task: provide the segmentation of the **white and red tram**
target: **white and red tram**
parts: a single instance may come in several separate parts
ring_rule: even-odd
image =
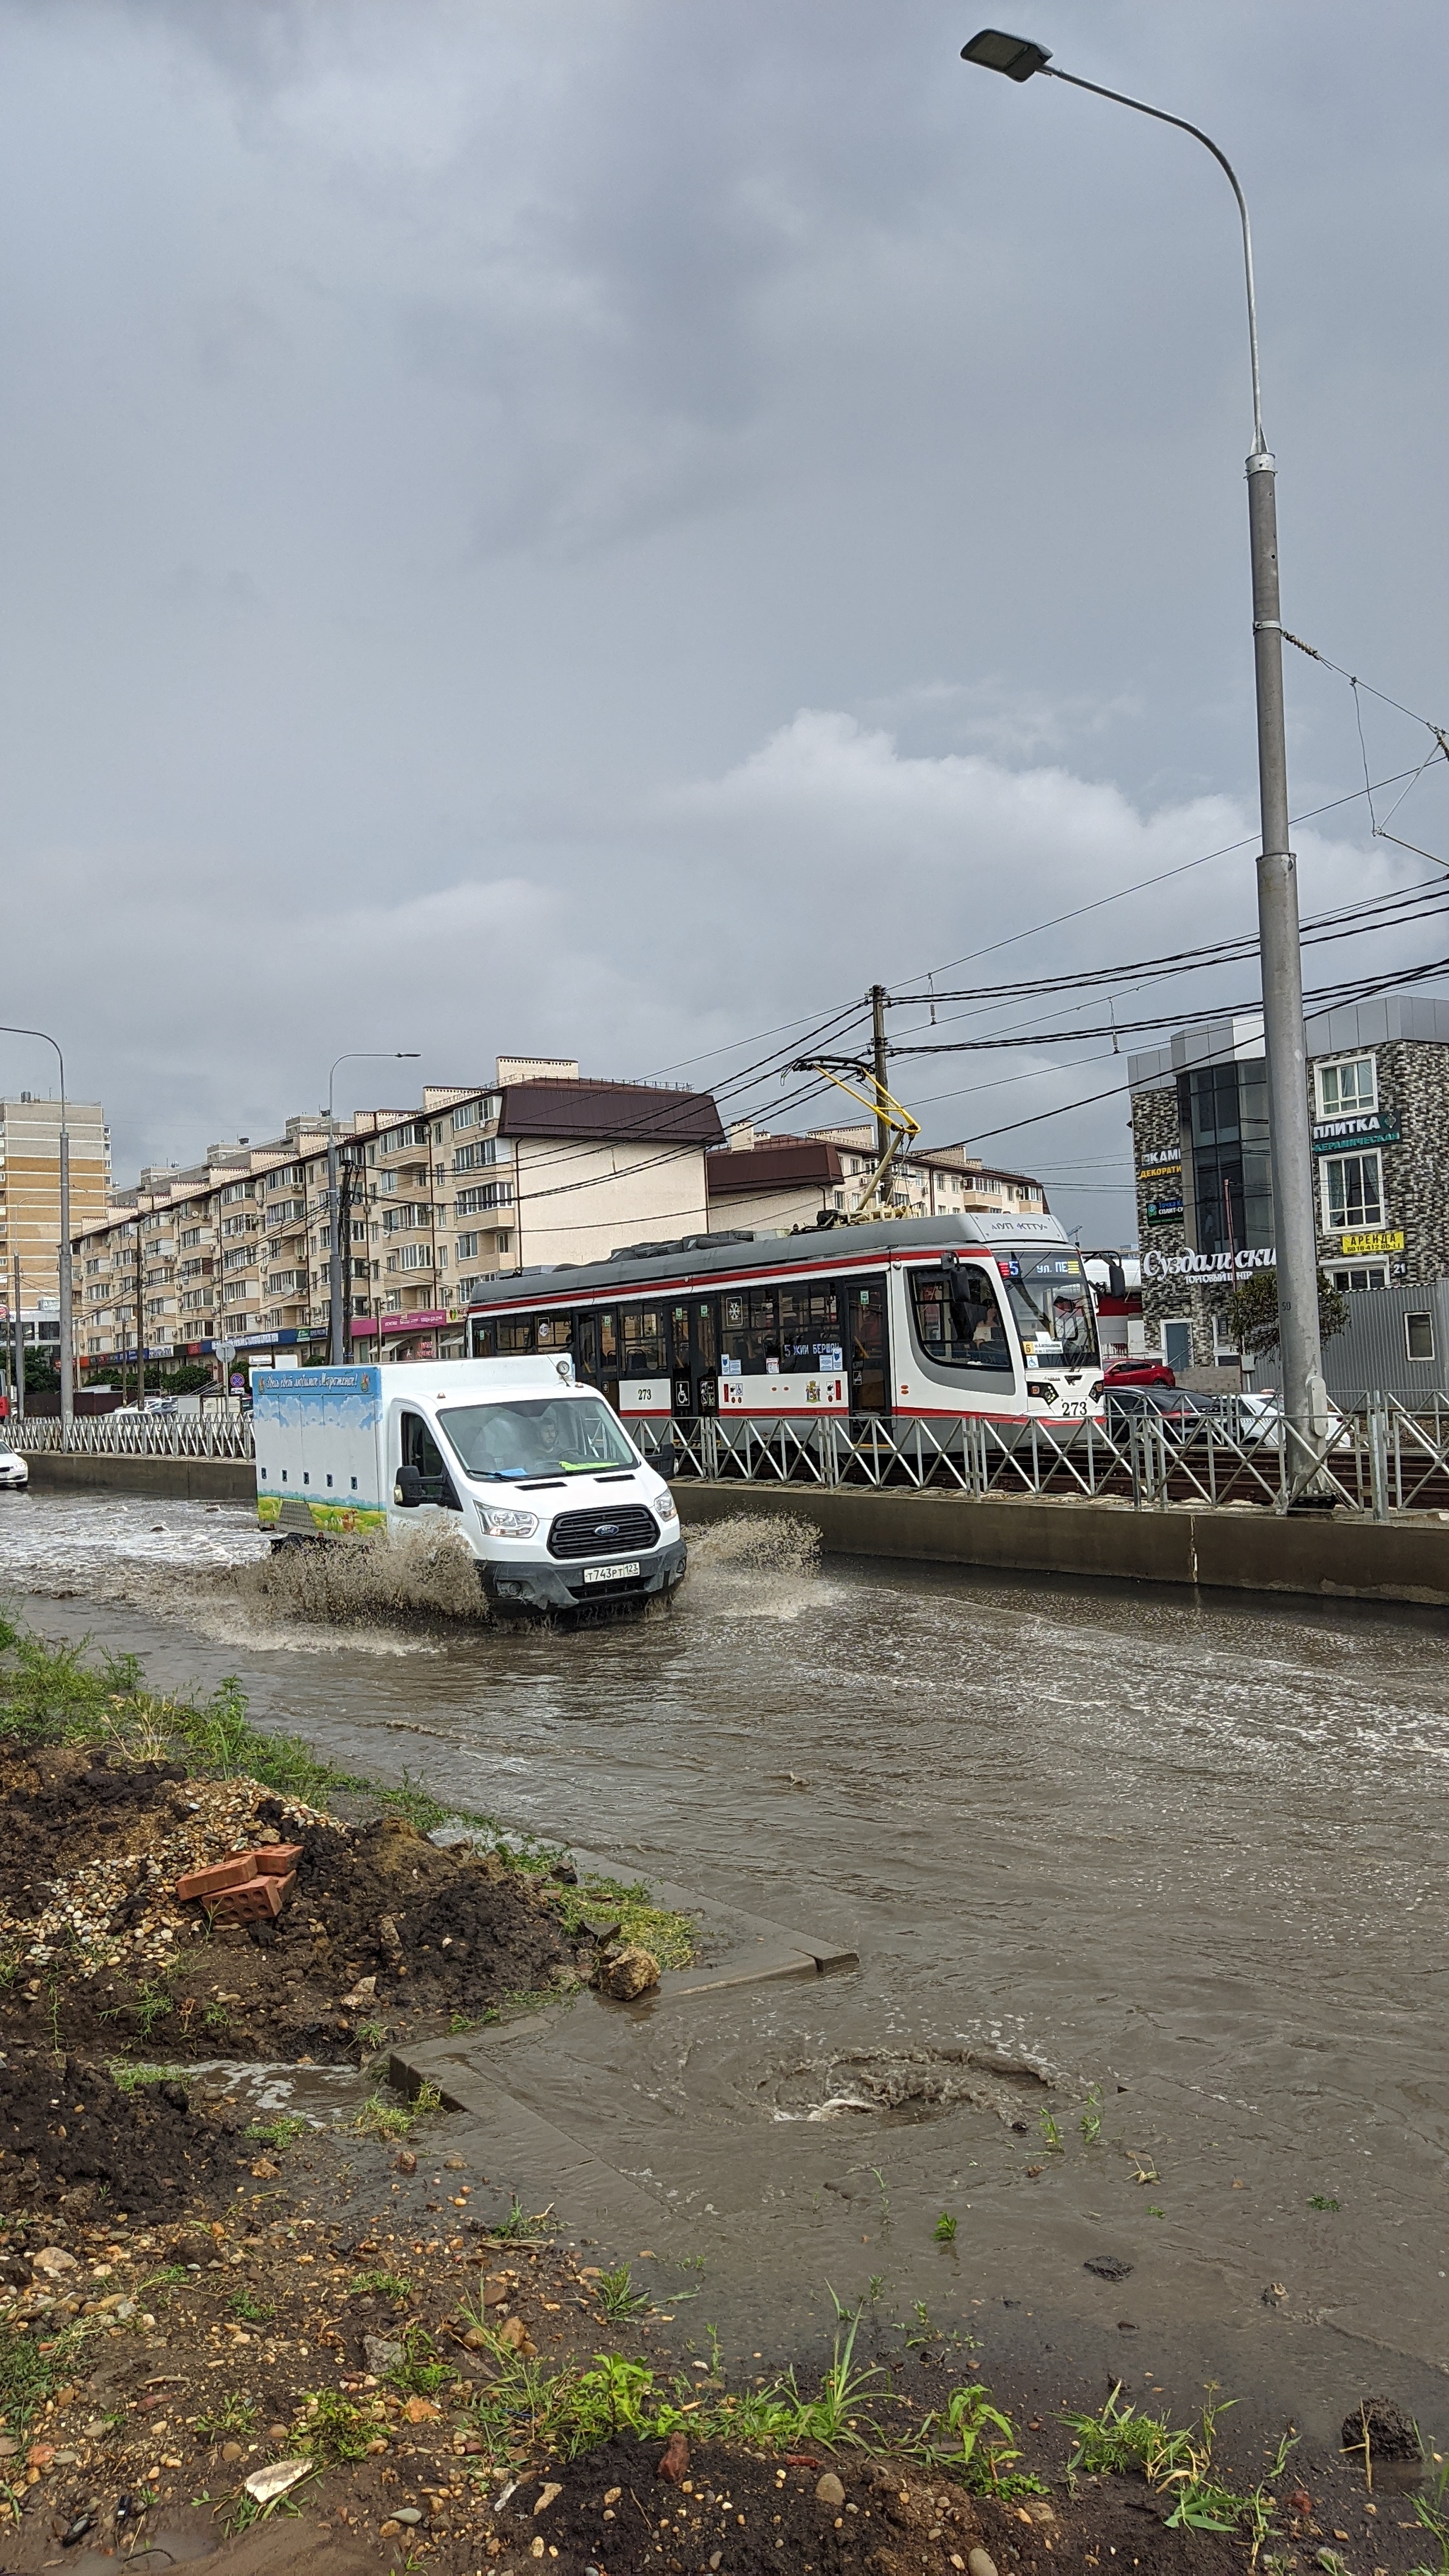
[[[602,1390],[647,1451],[676,1423],[752,1421],[757,1428],[884,1417],[898,1429],[920,1420],[940,1434],[968,1416],[1047,1426],[1103,1417],[1103,1389],[1092,1292],[1077,1251],[1052,1216],[961,1215],[804,1231],[784,1237],[721,1232],[629,1247],[600,1262],[516,1273],[485,1283],[469,1311],[469,1350],[474,1357],[569,1350],[577,1378]]]

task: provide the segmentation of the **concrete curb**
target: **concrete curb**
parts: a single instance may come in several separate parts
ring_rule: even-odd
[[[411,2097],[426,2082],[436,2087],[446,2108],[465,2117],[477,2141],[473,2153],[490,2176],[522,2196],[511,2176],[524,2175],[535,2200],[560,2209],[570,2226],[612,2234],[668,2219],[667,2203],[612,2167],[572,2136],[524,2105],[509,2087],[497,2053],[512,2043],[559,2032],[559,2016],[547,2011],[476,2031],[391,2050],[388,2080]],[[595,2008],[642,2018],[676,2003],[775,1979],[838,1973],[857,1965],[857,1953],[651,1879],[648,1884],[654,1900],[734,1938],[724,1957],[709,1966],[666,1972],[658,1988],[631,2004],[595,2002]],[[605,1857],[570,1846],[580,1871],[627,1883],[626,1873]]]

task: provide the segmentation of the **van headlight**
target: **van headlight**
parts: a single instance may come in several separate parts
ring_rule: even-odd
[[[478,1506],[479,1517],[485,1536],[524,1539],[531,1538],[539,1528],[538,1515],[528,1511],[482,1504]]]
[[[677,1505],[672,1495],[666,1491],[654,1500],[653,1508],[657,1518],[662,1524],[677,1521],[678,1517]]]

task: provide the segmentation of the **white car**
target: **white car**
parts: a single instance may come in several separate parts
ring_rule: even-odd
[[[27,1461],[0,1441],[0,1488],[20,1489],[28,1485],[29,1473]]]

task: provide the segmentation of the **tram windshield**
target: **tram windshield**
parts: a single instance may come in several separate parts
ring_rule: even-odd
[[[1078,1256],[1072,1252],[1025,1249],[1000,1256],[998,1261],[1028,1363],[1078,1367],[1097,1365],[1098,1349],[1092,1293]]]
[[[439,1415],[440,1425],[470,1476],[481,1480],[500,1481],[633,1467],[639,1460],[611,1408],[597,1397],[548,1398],[473,1406],[451,1406]]]

